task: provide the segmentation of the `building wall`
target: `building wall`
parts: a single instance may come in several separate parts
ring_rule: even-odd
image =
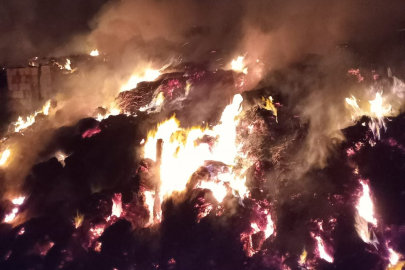
[[[52,88],[51,71],[49,66],[45,66],[41,67],[33,67],[17,68],[7,69],[7,80],[9,93],[9,97],[12,99],[17,100],[28,110],[34,109],[42,100],[46,100],[50,98],[52,93]]]

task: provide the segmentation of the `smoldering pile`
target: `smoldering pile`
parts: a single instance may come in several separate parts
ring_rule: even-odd
[[[26,134],[46,131],[51,139],[43,146],[20,191],[24,198],[20,201],[3,200],[1,204],[1,217],[2,221],[16,209],[14,222],[0,224],[0,269],[252,269],[385,269],[391,262],[390,251],[405,254],[403,243],[402,182],[405,143],[402,129],[405,118],[401,115],[386,121],[387,133],[381,133],[380,141],[374,141],[366,123],[372,119],[365,117],[359,120],[355,126],[344,130],[346,141],[337,145],[334,153],[323,169],[311,169],[299,174],[293,173],[305,162],[297,155],[306,139],[309,124],[296,115],[286,94],[276,84],[242,93],[243,101],[235,139],[244,155],[240,155],[232,168],[222,162],[208,160],[194,172],[182,191],[176,191],[162,199],[160,216],[156,205],[160,174],[159,163],[144,157],[142,152],[151,130],[175,114],[183,129],[198,125],[212,127],[221,122],[221,115],[233,96],[241,91],[241,85],[237,83],[241,75],[230,71],[209,71],[201,67],[185,67],[179,71],[163,74],[157,81],[141,83],[134,90],[120,93],[117,102],[127,114],[106,117],[81,119],[76,125],[54,129],[46,119],[36,122]],[[375,212],[380,214],[378,226],[366,222],[366,230],[371,236],[369,244],[360,237],[356,225],[357,204],[363,186],[368,184],[377,203]],[[240,168],[249,160],[246,175],[247,197],[225,180],[219,184],[226,188],[221,200],[210,186],[219,175]],[[206,134],[192,143],[213,145],[218,138]],[[165,97],[162,102],[155,102],[160,93]],[[186,169],[187,164],[179,166]]]

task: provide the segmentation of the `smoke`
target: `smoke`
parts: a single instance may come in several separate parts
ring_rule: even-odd
[[[0,38],[2,41],[0,45],[0,64],[14,65],[25,64],[28,59],[37,56],[51,56],[62,53],[67,54],[72,53],[72,48],[66,49],[65,45],[71,42],[71,39],[81,35],[87,34],[90,30],[88,22],[96,13],[107,0],[93,0],[89,1],[71,0],[64,0],[56,2],[48,0],[21,0],[17,1],[9,0],[2,1],[0,12]],[[83,49],[83,45],[79,48]]]

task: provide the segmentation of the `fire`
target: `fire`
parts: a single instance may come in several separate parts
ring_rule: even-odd
[[[48,100],[40,111],[36,111],[33,115],[28,116],[25,122],[21,116],[18,118],[17,122],[11,124],[15,126],[14,131],[15,132],[19,132],[27,128],[33,124],[35,123],[35,117],[40,113],[47,115],[49,114],[50,104],[50,100]]]
[[[230,166],[235,165],[235,159],[238,155],[238,148],[236,144],[236,128],[239,122],[237,117],[241,111],[240,105],[243,100],[242,95],[235,95],[232,103],[225,108],[222,114],[220,123],[211,130],[206,127],[194,127],[186,129],[180,127],[180,122],[173,116],[168,120],[158,125],[156,130],[150,131],[146,142],[144,146],[144,158],[156,160],[157,143],[159,139],[163,140],[163,146],[160,169],[161,175],[161,184],[159,197],[169,196],[175,191],[183,191],[192,174],[208,160],[219,161]],[[233,191],[237,191],[238,195],[242,197],[247,195],[247,189],[245,185],[245,178],[233,172],[217,175],[213,181],[203,182],[197,185],[197,188],[205,188],[210,189],[218,202],[222,202],[227,193],[227,187],[223,184],[227,182]],[[211,147],[205,143],[196,144],[196,141],[204,136],[210,136],[216,139],[216,143]]]
[[[96,50],[92,50],[90,53],[90,56],[97,57],[95,56],[99,56],[99,52],[96,48]]]
[[[388,247],[389,255],[390,266],[394,266],[398,263],[399,259],[399,256],[393,249],[389,248]]]
[[[372,200],[370,196],[370,189],[368,185],[368,184],[363,181],[359,181],[362,186],[362,194],[356,207],[360,216],[366,220],[368,222],[374,225],[377,225],[377,221],[375,217],[374,216],[374,208]]]
[[[112,199],[113,203],[112,210],[111,218],[113,216],[119,217],[117,218],[121,217],[122,211],[123,211],[122,206],[122,195],[119,193],[115,193]]]
[[[219,203],[221,203],[227,194],[227,190],[223,183],[207,182],[201,182],[198,186],[198,187],[203,189],[207,189],[211,190],[214,196]]]
[[[1,154],[0,161],[0,166],[6,165],[5,164],[7,161],[11,153],[12,152],[8,149],[7,149]]]
[[[136,88],[138,83],[145,81],[153,81],[157,79],[161,74],[159,70],[150,69],[146,69],[142,75],[132,75],[127,84],[121,87],[121,92],[130,90]]]
[[[271,218],[271,214],[269,213],[266,218],[267,219],[267,223],[264,233],[265,231],[265,237],[266,239],[270,237],[274,232],[274,224]]]
[[[247,74],[248,70],[247,66],[246,68],[243,62],[244,58],[243,56],[239,56],[236,60],[232,60],[231,64],[232,70],[245,73],[246,74]]]
[[[120,114],[121,113],[121,109],[119,108],[115,102],[112,102],[107,110],[107,113],[103,115],[99,113],[96,118],[97,121],[101,121],[108,118],[110,116],[115,116]]]
[[[317,250],[321,259],[323,259],[328,262],[331,263],[333,263],[334,260],[332,256],[331,256],[326,252],[324,243],[321,237],[319,236],[315,236],[315,240],[317,241]]]
[[[71,71],[72,70],[71,66],[71,62],[70,59],[67,58],[66,61],[66,65],[65,63],[64,67],[66,70],[70,70]]]
[[[383,102],[382,93],[378,93],[378,91],[374,100],[369,101],[370,105],[370,111],[371,115],[379,119],[390,114],[392,107],[391,105],[384,105]]]
[[[79,212],[77,212],[77,214],[74,218],[74,224],[76,229],[80,227],[82,224],[84,220],[84,216],[83,214],[79,214]]]
[[[392,106],[389,104],[385,104],[384,100],[382,96],[382,92],[377,92],[375,98],[375,99],[369,101],[370,105],[369,109],[365,110],[360,107],[357,102],[357,99],[353,96],[350,98],[346,98],[346,103],[353,109],[352,120],[353,120],[364,115],[368,116],[372,119],[369,124],[369,127],[373,133],[375,138],[380,138],[380,131],[382,128],[386,129],[384,117],[392,115]]]
[[[155,192],[151,191],[144,191],[145,201],[145,203],[149,211],[149,220],[145,227],[149,226],[149,225],[153,224],[153,211],[155,199],[154,196],[155,196]]]
[[[18,205],[19,206],[23,204],[25,200],[25,197],[21,196],[21,197],[14,198],[12,201],[15,207],[13,208],[11,213],[6,215],[4,221],[5,223],[9,223],[13,221],[16,217],[18,213],[19,209]]]

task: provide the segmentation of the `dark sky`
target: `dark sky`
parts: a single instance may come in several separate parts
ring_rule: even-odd
[[[0,3],[0,64],[13,63],[26,60],[27,58],[35,56],[46,56],[60,46],[70,41],[72,37],[80,34],[84,34],[90,30],[89,23],[95,15],[108,0],[3,0]]]

